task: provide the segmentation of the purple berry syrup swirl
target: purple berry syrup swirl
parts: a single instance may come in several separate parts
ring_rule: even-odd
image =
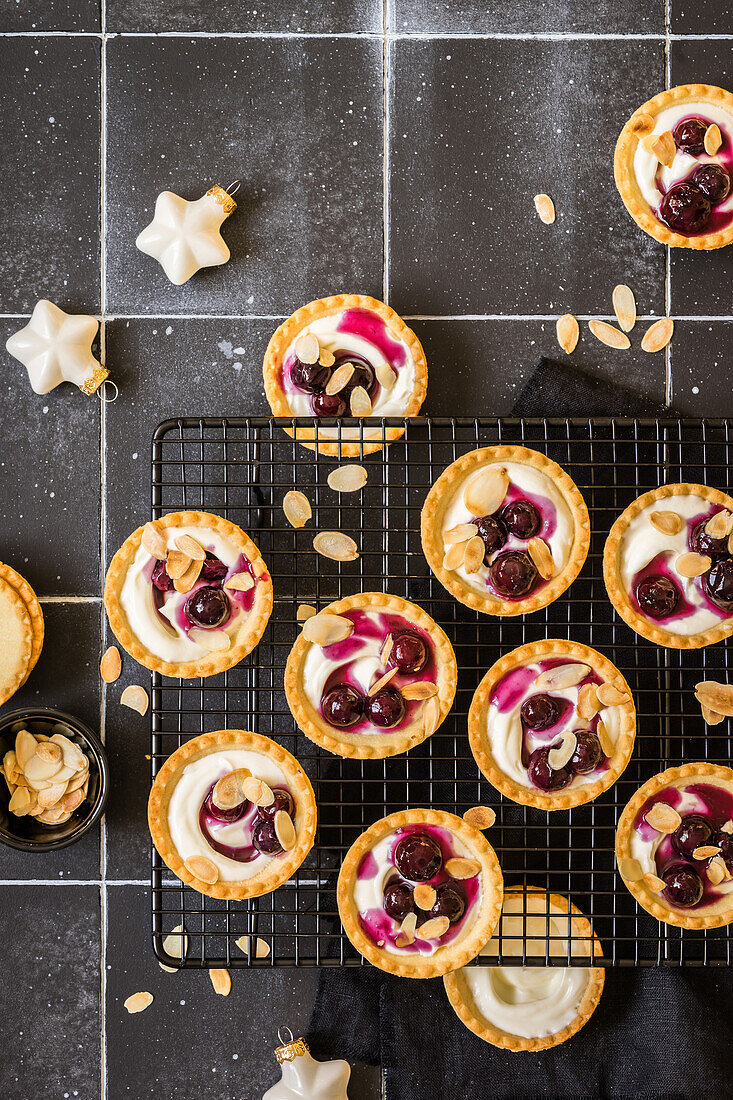
[[[608,770],[608,759],[603,752],[598,735],[599,713],[587,721],[579,718],[571,701],[561,696],[552,694],[552,689],[532,691],[532,687],[540,674],[553,668],[573,662],[560,658],[546,658],[531,665],[521,665],[511,670],[493,687],[489,703],[500,713],[506,713],[520,706],[520,718],[522,727],[521,762],[532,785],[546,792],[559,790],[570,785],[577,776],[596,778]],[[548,762],[549,751],[561,744],[562,736],[567,730],[576,734],[576,748],[569,762],[561,769],[553,769]],[[603,679],[592,669],[577,686],[578,693],[584,684],[601,684]]]
[[[417,681],[437,682],[437,665],[433,645],[428,633],[401,616],[384,612],[364,612],[357,609],[340,613],[354,623],[354,632],[345,640],[323,648],[324,657],[338,665],[329,675],[324,685],[320,703],[321,714],[326,722],[335,729],[347,729],[351,732],[368,733],[400,730],[410,725],[423,705],[423,701],[403,699],[400,688]],[[389,633],[393,639],[392,650],[385,667],[376,671],[375,680],[394,667],[399,669],[386,686],[372,696],[367,695],[362,684],[354,677],[353,666],[366,652],[379,653]]]
[[[679,180],[666,190],[661,178],[661,164],[657,170],[654,183],[662,196],[656,213],[659,220],[674,231],[688,237],[718,232],[727,228],[733,220],[733,209],[723,209],[722,205],[729,196],[733,174],[733,148],[730,136],[725,128],[721,128],[722,144],[712,161],[702,160],[692,168],[687,176]],[[673,136],[677,150],[696,159],[706,156],[704,148],[704,136],[710,122],[699,115],[691,115],[678,122],[673,131]]]
[[[284,810],[294,819],[296,808],[292,794],[286,786],[273,787],[274,800],[269,806],[259,807],[247,800],[232,809],[222,810],[213,802],[213,792],[216,782],[212,784],[200,807],[198,817],[201,833],[210,847],[221,855],[240,863],[248,863],[263,855],[273,857],[283,853],[283,849],[277,837],[274,826],[275,815],[280,809]],[[217,833],[234,825],[238,826],[237,833],[241,832],[241,843],[235,844],[217,838]]]
[[[357,882],[379,879],[383,902],[379,908],[368,908],[359,912],[360,925],[366,936],[377,946],[412,954],[430,954],[436,947],[448,944],[460,933],[480,898],[480,875],[458,881],[451,878],[445,869],[446,860],[463,854],[456,851],[452,835],[448,830],[430,824],[414,824],[397,829],[390,840],[387,867],[380,866],[372,850],[365,855],[357,871]],[[439,939],[430,941],[417,940],[399,948],[396,942],[402,921],[411,911],[416,914],[418,928],[428,920],[440,916],[447,916],[450,922],[448,929]],[[421,910],[414,902],[413,891],[418,882],[433,886],[436,892],[436,902],[431,911]]]
[[[722,827],[733,818],[733,795],[727,790],[710,783],[700,782],[687,785],[682,792],[676,787],[668,787],[656,793],[644,803],[636,817],[634,827],[642,840],[651,844],[660,837],[654,856],[657,875],[667,884],[662,895],[675,908],[697,908],[712,904],[729,892],[729,888],[723,889],[728,880],[718,886],[712,885],[706,873],[710,860],[693,858],[695,848],[706,846],[718,847],[729,872],[733,873],[733,835],[722,831]],[[683,820],[673,833],[660,835],[646,820],[646,815],[657,803],[663,803],[677,810]],[[695,802],[690,808],[680,809],[684,795],[687,804],[692,796]]]

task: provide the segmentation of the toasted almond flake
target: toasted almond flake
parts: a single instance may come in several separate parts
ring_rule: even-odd
[[[121,673],[121,657],[119,651],[116,646],[110,646],[103,655],[100,661],[100,676],[105,683],[113,683],[118,679]]]
[[[274,827],[276,835],[284,851],[290,851],[295,847],[296,839],[296,831],[292,820],[289,814],[284,810],[279,810],[276,814],[274,820]]]
[[[245,799],[243,788],[244,781],[251,776],[251,770],[241,767],[232,770],[220,778],[214,786],[211,797],[215,805],[220,809],[229,810],[242,804]]]
[[[550,224],[554,223],[556,216],[554,204],[551,198],[547,194],[541,193],[534,196],[534,203],[536,211],[541,221],[545,224]]]
[[[663,802],[656,802],[644,815],[647,823],[658,832],[664,834],[671,834],[678,828],[682,820],[680,814],[671,806]]]
[[[321,366],[328,367],[332,366],[335,361],[335,355],[329,350],[321,347],[318,361]]]
[[[225,630],[217,629],[207,629],[195,627],[189,630],[189,639],[193,641],[209,652],[227,652],[231,647],[231,637],[227,634]]]
[[[190,567],[193,560],[190,556],[177,549],[168,550],[166,561],[166,571],[172,580],[176,580],[182,577]]]
[[[67,790],[66,794],[61,798],[61,806],[65,812],[72,812],[80,806],[86,797],[85,789],[77,788],[72,791]]]
[[[540,538],[534,537],[529,540],[527,548],[529,555],[543,580],[548,580],[553,576],[554,570],[554,563],[550,547]]]
[[[720,150],[722,143],[722,134],[717,124],[714,123],[707,128],[705,135],[704,144],[705,151],[709,156],[713,156]]]
[[[733,535],[732,533],[729,537],[728,542],[728,553],[732,555],[733,555]]]
[[[443,532],[443,538],[444,546],[448,546],[469,541],[476,533],[477,529],[475,524],[469,523],[463,523]]]
[[[182,959],[187,955],[188,939],[182,924],[177,924],[163,940],[163,948],[170,957]]]
[[[294,347],[295,353],[300,362],[308,364],[313,364],[318,361],[320,354],[320,346],[317,337],[312,333],[302,333],[296,341]]]
[[[356,386],[352,392],[350,398],[350,410],[352,415],[356,417],[363,417],[370,416],[372,412],[372,402],[365,388],[361,386]]]
[[[623,689],[619,689],[616,685],[609,681],[602,684],[597,687],[597,697],[604,707],[617,706],[628,702],[630,698],[627,692]]]
[[[185,533],[176,537],[174,541],[176,548],[190,559],[204,561],[206,557],[206,552],[203,546],[191,534]]]
[[[481,536],[477,534],[466,542],[464,558],[464,568],[467,574],[471,575],[477,572],[483,563],[485,554],[485,545]]]
[[[463,565],[465,558],[466,548],[468,544],[466,541],[461,543],[455,543],[449,546],[443,558],[443,568],[449,571],[454,571],[458,569]]]
[[[352,538],[339,531],[326,531],[318,533],[313,541],[313,546],[317,553],[332,560],[341,561],[353,561],[359,558],[357,545]]]
[[[547,756],[547,762],[551,769],[556,770],[562,769],[569,761],[575,750],[577,743],[577,738],[574,732],[567,731],[563,736],[559,745],[550,749]]]
[[[203,566],[203,561],[192,560],[185,573],[179,578],[174,580],[174,587],[177,592],[187,594],[193,587],[198,578]]]
[[[649,516],[649,521],[654,528],[664,534],[673,536],[677,534],[681,531],[683,524],[682,518],[679,514],[672,511],[663,510],[661,511],[653,511]]]
[[[495,824],[496,818],[496,813],[491,807],[480,805],[472,807],[463,814],[463,819],[470,825],[482,831],[491,827]]]
[[[13,792],[8,804],[9,811],[17,816],[23,816],[28,813],[31,803],[31,796],[27,788],[18,785]]]
[[[622,332],[614,326],[606,322],[598,320],[591,320],[589,323],[589,328],[591,332],[600,342],[609,347],[619,350],[626,350],[631,346],[629,338]]]
[[[439,916],[428,920],[416,930],[416,937],[424,941],[436,940],[443,936],[448,930],[450,923],[449,918],[445,916]]]
[[[329,487],[334,491],[341,493],[349,493],[359,491],[366,485],[368,477],[367,470],[362,466],[354,463],[338,467],[330,472],[327,479]]]
[[[282,505],[285,516],[291,526],[297,529],[302,528],[312,517],[312,510],[311,505],[308,499],[303,493],[296,490],[291,490],[285,494]]]
[[[37,742],[34,736],[26,730],[21,729],[16,736],[15,745],[16,769],[24,772],[37,750]]]
[[[535,680],[535,686],[541,690],[552,688],[560,690],[576,686],[584,680],[590,672],[590,666],[580,662],[571,662],[564,664],[558,665],[541,673]]]
[[[216,883],[219,877],[218,869],[215,863],[206,856],[194,855],[188,858],[184,861],[184,865],[191,875],[203,882],[210,884]]]
[[[698,682],[695,686],[696,699],[703,705],[718,714],[728,717],[733,717],[733,685],[725,684],[713,680]]]
[[[687,552],[676,558],[675,565],[675,569],[680,576],[687,578],[694,578],[702,575],[710,569],[712,562],[711,557],[693,552]]]
[[[646,113],[640,113],[634,117],[630,124],[630,128],[631,132],[639,137],[641,137],[651,133],[656,125],[654,117]]]
[[[407,946],[414,942],[417,922],[417,915],[413,912],[406,915],[400,926],[400,931],[395,938],[395,942],[398,947],[402,947]]]
[[[268,957],[270,953],[270,946],[267,941],[257,936],[255,947],[255,958],[260,959]]]
[[[422,711],[423,717],[423,723],[426,737],[431,736],[437,728],[440,720],[440,705],[437,696],[433,696],[432,698],[428,699]]]
[[[300,623],[304,623],[317,614],[317,610],[315,606],[308,604],[299,604],[296,613],[296,621]]]
[[[147,713],[149,702],[147,693],[143,687],[139,685],[129,685],[122,693],[120,699],[120,703],[125,706],[136,711],[143,716]]]
[[[326,394],[331,396],[339,394],[349,382],[354,373],[355,369],[353,363],[348,362],[339,366],[332,374],[326,386]]]
[[[397,379],[396,373],[388,363],[384,362],[380,362],[375,369],[377,379],[381,387],[387,391],[391,391],[395,384]]]
[[[368,694],[370,698],[375,695],[392,680],[398,671],[397,665],[395,666],[378,679],[369,689]]]
[[[50,809],[60,802],[66,792],[67,786],[66,782],[61,783],[55,783],[37,793],[37,804],[42,810]],[[62,806],[61,809],[66,809]]]
[[[716,886],[723,882],[726,877],[726,868],[723,860],[716,856],[716,858],[711,860],[706,870],[706,874],[712,885]]]
[[[676,153],[676,145],[671,131],[665,131],[658,134],[650,134],[642,140],[642,144],[660,163],[666,167],[671,167]]]
[[[225,581],[223,587],[232,591],[237,591],[244,592],[249,591],[254,588],[254,579],[250,573],[246,572],[235,573]]]
[[[380,660],[382,667],[386,667],[388,661],[391,655],[394,643],[393,634],[390,632],[385,639],[380,652]]]
[[[400,689],[403,697],[406,701],[421,700],[426,700],[432,698],[437,695],[438,691],[437,685],[429,681],[417,681],[405,685]]]
[[[324,648],[345,640],[354,632],[354,623],[348,618],[327,611],[323,611],[311,616],[305,621],[302,632],[303,637],[306,641]]]
[[[470,479],[464,490],[463,498],[466,508],[475,516],[481,517],[492,514],[497,510],[505,498],[509,483],[509,476],[505,466],[491,465],[482,469]]]
[[[45,824],[57,825],[62,824],[70,819],[71,813],[63,810],[62,806],[56,806],[49,809],[41,811],[40,806],[34,814],[37,820]]]
[[[141,1012],[148,1008],[152,1004],[153,1000],[152,994],[146,991],[142,991],[129,996],[124,1002],[124,1006],[128,1013],[133,1014]]]
[[[455,857],[451,857],[446,862],[444,866],[447,874],[452,877],[458,880],[468,879],[477,875],[481,869],[481,865],[479,861],[473,858]]]
[[[729,835],[733,835],[733,820],[729,819],[726,823],[722,825],[720,831]]]
[[[705,526],[705,532],[712,537],[718,539],[727,538],[733,530],[733,514],[724,509],[712,515]]]
[[[159,560],[165,560],[167,553],[167,542],[154,522],[150,521],[144,525],[141,541],[144,548],[151,556]]]
[[[674,321],[670,318],[662,318],[652,324],[645,334],[641,342],[641,346],[643,351],[651,353],[655,353],[665,348],[672,338],[674,327]]]
[[[37,745],[36,753],[36,757],[48,764],[62,764],[63,756],[61,748],[59,745],[52,742],[42,742]]]
[[[272,790],[266,782],[255,777],[250,777],[243,782],[243,790],[246,797],[253,803],[258,806],[270,806],[274,800],[274,795]]]
[[[579,717],[585,721],[590,721],[598,712],[601,708],[600,702],[597,694],[596,685],[592,683],[586,683],[580,688],[576,707],[576,711]]]
[[[427,912],[433,908],[437,898],[436,890],[431,886],[425,883],[420,883],[415,886],[413,894],[415,904],[422,910]]]
[[[660,893],[666,888],[666,883],[656,875],[650,872],[646,872],[643,877],[644,884],[653,892]]]
[[[228,970],[224,968],[209,968],[209,974],[213,988],[216,994],[222,996],[229,996],[232,986],[231,977]]]
[[[614,289],[612,298],[614,310],[621,329],[628,334],[633,328],[637,317],[635,298],[631,289],[626,284],[618,284]]]
[[[694,849],[692,854],[694,859],[700,861],[709,859],[719,854],[720,850],[721,850],[719,846],[709,845],[701,845]]]
[[[615,754],[615,745],[607,728],[602,719],[599,719],[596,729],[596,734],[598,737],[604,756],[610,759]]]
[[[235,942],[236,946],[246,955],[249,955],[249,936],[240,936]]]
[[[624,856],[619,862],[619,870],[622,877],[625,881],[632,882],[637,882],[642,880],[643,876],[643,871],[639,861],[632,857]]]
[[[580,331],[578,322],[574,315],[570,314],[565,314],[559,318],[556,324],[556,334],[558,343],[562,350],[567,354],[571,354],[575,349],[577,345]]]

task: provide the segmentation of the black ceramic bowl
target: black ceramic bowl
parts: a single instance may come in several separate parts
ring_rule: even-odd
[[[78,719],[55,709],[40,708],[19,710],[0,716],[0,759],[14,746],[16,734],[24,727],[30,732],[50,735],[55,732],[62,733],[80,747],[88,757],[90,765],[87,797],[66,823],[57,826],[40,823],[30,815],[19,817],[8,811],[10,796],[4,777],[0,777],[0,840],[11,847],[28,852],[45,852],[57,850],[72,844],[81,838],[101,816],[108,796],[109,782],[108,764],[104,749],[98,737]]]

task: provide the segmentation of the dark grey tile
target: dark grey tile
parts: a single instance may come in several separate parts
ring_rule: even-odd
[[[84,602],[43,603],[45,626],[44,645],[38,662],[25,685],[0,709],[3,714],[25,707],[49,706],[78,717],[97,734],[100,728],[100,679],[99,675],[101,606],[98,601]],[[98,879],[100,875],[100,825],[97,824],[76,844],[56,852],[31,854],[0,846],[0,879]]]
[[[7,0],[0,10],[0,32],[63,31],[79,32],[83,31],[92,32],[101,30],[100,0]]]
[[[569,32],[584,33],[665,33],[665,1],[657,0],[642,6],[631,0],[601,0],[597,4],[590,0],[523,0],[508,4],[495,0],[428,0],[418,5],[412,0],[392,0],[392,26],[396,32],[477,34],[484,33]]]
[[[730,29],[730,7],[727,0],[716,0],[703,4],[698,3],[697,0],[670,0],[670,29],[675,34],[715,34],[728,33]],[[706,75],[699,78],[708,83]]]
[[[2,938],[3,970],[6,979],[0,985],[0,1011],[3,1021],[3,1056],[0,1060],[0,1094],[7,1100],[25,1100],[44,1097],[77,1097],[81,1100],[93,1100],[100,1096],[101,1081],[100,944],[99,888],[56,886],[0,887],[0,923],[5,931]]]
[[[100,470],[100,399],[86,396],[74,386],[67,383],[43,396],[32,392],[25,367],[4,350],[6,338],[26,324],[28,318],[0,319],[0,406],[8,412],[2,418],[3,441],[0,450],[0,522],[2,526],[2,559],[22,572],[39,595],[99,594]]]
[[[676,314],[709,315],[732,315],[730,287],[733,276],[733,249],[727,247],[711,251],[698,251],[676,248],[670,250],[672,312]],[[729,41],[693,40],[674,40],[671,45],[671,82],[673,86],[695,82],[704,82],[730,89],[733,84],[733,60]]]
[[[0,40],[0,143],[4,151],[0,167],[0,188],[4,197],[0,217],[0,313],[30,312],[38,299],[47,297],[65,309],[94,313],[99,310],[100,296],[100,40],[89,37],[7,37]]]
[[[613,183],[612,161],[616,137],[629,113],[664,84],[664,46],[661,41],[455,40],[395,41],[391,48],[390,126],[391,162],[390,294],[392,304],[403,313],[435,315],[556,312],[560,308],[586,314],[609,312],[612,286],[626,280],[655,313],[663,309],[664,249],[639,232],[624,210]],[[553,195],[558,216],[553,227],[538,222],[532,197],[540,191]]]
[[[382,0],[299,0],[285,4],[274,0],[252,0],[240,4],[233,0],[221,0],[216,4],[201,4],[199,0],[175,0],[164,5],[157,0],[107,0],[107,27],[109,31],[188,32],[202,31],[319,33],[382,32]]]
[[[209,39],[115,38],[108,45],[108,306],[113,312],[162,314],[166,313],[287,314],[310,299],[341,290],[381,291],[382,253],[382,45],[378,40],[329,38]],[[199,198],[212,183],[228,184],[242,178],[237,210],[222,227],[233,256],[226,265],[200,272],[181,288],[171,285],[157,262],[135,249],[136,234],[150,221],[157,193],[168,188],[188,199]]]
[[[733,322],[700,320],[696,321],[677,321],[671,346],[672,404],[675,410],[693,416],[723,417],[733,415],[733,394],[731,390],[730,363],[730,350],[733,337]]]

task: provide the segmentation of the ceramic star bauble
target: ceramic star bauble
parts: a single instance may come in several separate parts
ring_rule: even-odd
[[[289,1042],[278,1048],[275,1053],[282,1068],[281,1080],[265,1093],[261,1100],[348,1100],[347,1087],[351,1071],[349,1063],[344,1060],[320,1062],[313,1059],[304,1040],[298,1039]]]
[[[6,341],[6,350],[26,366],[32,389],[39,394],[46,394],[64,381],[72,382],[86,394],[94,393],[108,376],[108,371],[93,356],[91,346],[99,326],[95,318],[88,315],[69,315],[48,300],[41,300],[36,304],[29,323]]]
[[[211,188],[198,200],[188,201],[169,191],[163,192],[157,197],[153,221],[138,235],[136,242],[137,248],[159,261],[170,281],[180,286],[201,268],[223,264],[230,259],[230,251],[221,236],[220,227],[224,221],[236,208],[236,204],[229,193],[218,185]]]

